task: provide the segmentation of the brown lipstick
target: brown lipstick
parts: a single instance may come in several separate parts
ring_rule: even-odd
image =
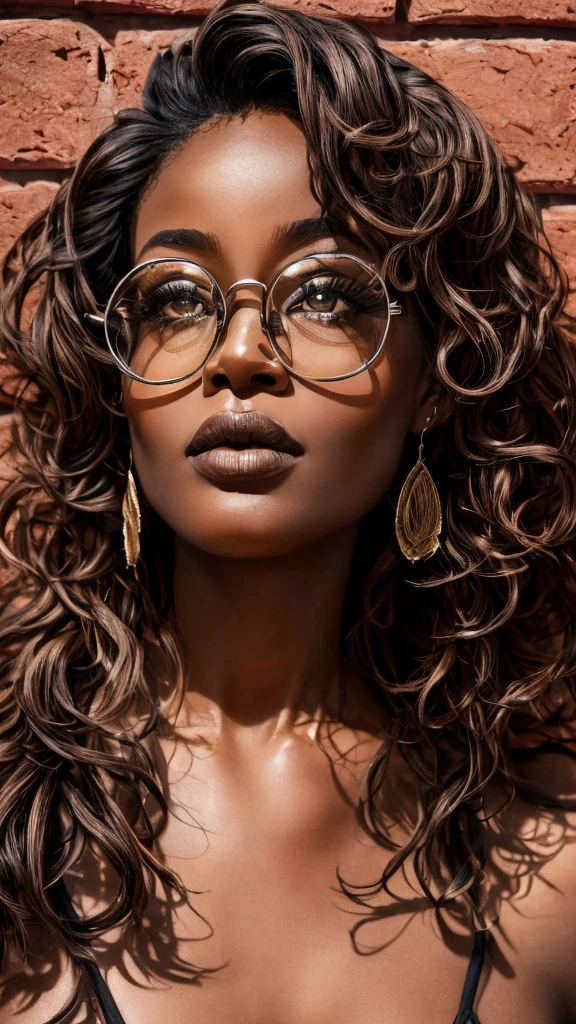
[[[191,459],[195,468],[208,479],[221,480],[265,478],[281,472],[293,465],[304,451],[302,445],[293,438],[278,421],[266,414],[257,411],[241,412],[224,411],[209,417],[198,429],[185,450],[185,455]]]

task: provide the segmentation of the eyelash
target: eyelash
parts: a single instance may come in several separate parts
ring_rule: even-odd
[[[325,291],[330,297],[342,298],[349,302],[355,314],[378,312],[381,308],[381,301],[365,286],[347,278],[327,279],[316,278],[303,283],[295,297],[291,297],[285,307],[285,312],[290,312],[295,305],[320,292]],[[317,313],[317,319],[329,320],[336,322],[349,317],[350,313],[336,313],[303,310],[307,318]],[[293,305],[289,305],[293,298]]]

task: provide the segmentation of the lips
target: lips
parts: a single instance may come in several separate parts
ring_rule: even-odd
[[[216,414],[204,422],[195,434],[185,450],[186,456],[190,457],[196,469],[205,476],[211,479],[242,477],[266,477],[290,468],[304,451],[302,445],[293,438],[279,422],[266,414],[257,411],[243,412],[224,411]]]

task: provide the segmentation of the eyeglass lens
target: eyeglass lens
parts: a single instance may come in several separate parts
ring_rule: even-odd
[[[381,279],[360,262],[345,256],[336,258],[329,255],[304,258],[285,269],[276,280],[268,294],[265,311],[270,337],[277,355],[289,369],[312,379],[349,375],[363,367],[377,352],[388,323],[389,311],[387,294]],[[198,264],[167,259],[144,266],[125,283],[107,316],[108,337],[115,356],[124,367],[151,383],[185,377],[202,368],[215,345],[224,317],[223,296],[208,273]]]

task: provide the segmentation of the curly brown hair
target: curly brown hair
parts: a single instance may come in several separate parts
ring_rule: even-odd
[[[182,37],[153,60],[139,109],[124,109],[91,145],[45,212],[34,219],[4,260],[0,326],[1,350],[17,376],[8,389],[15,403],[10,451],[18,470],[0,494],[0,555],[5,577],[0,625],[0,932],[3,949],[26,951],[28,921],[36,918],[60,943],[77,968],[77,987],[57,1021],[78,1003],[91,937],[143,916],[156,880],[186,901],[190,897],[179,876],[163,864],[156,846],[169,810],[161,774],[144,741],[167,719],[145,656],[148,640],[158,645],[178,673],[180,647],[170,620],[171,536],[151,509],[143,509],[143,570],[138,581],[123,567],[121,509],[129,447],[126,419],[118,405],[119,369],[83,314],[100,309],[130,265],[130,232],[139,203],[166,158],[208,121],[260,109],[285,113],[300,125],[307,143],[312,191],[331,222],[353,224],[382,254],[382,272],[397,292],[411,292],[420,307],[429,361],[441,385],[447,412],[442,423],[427,434],[427,459],[443,501],[443,546],[430,560],[412,566],[398,555],[392,529],[396,486],[363,522],[350,578],[343,643],[357,670],[394,721],[392,741],[416,773],[420,805],[409,841],[395,852],[380,882],[385,888],[409,856],[431,904],[463,906],[473,927],[486,927],[487,885],[482,865],[483,797],[491,779],[545,807],[555,800],[522,782],[514,754],[514,736],[530,736],[533,751],[563,744],[549,736],[575,697],[576,372],[569,334],[576,321],[566,313],[567,281],[542,232],[535,200],[525,193],[477,117],[449,90],[378,44],[366,27],[255,2],[225,0],[208,15],[192,40]],[[78,923],[61,920],[49,892],[87,847],[97,851],[118,875],[119,891],[106,910]],[[391,842],[377,802],[391,746],[384,744],[367,773],[362,808],[367,829],[382,843]],[[413,460],[413,440],[408,440],[398,483]],[[131,794],[133,814],[122,810],[122,794]]]

